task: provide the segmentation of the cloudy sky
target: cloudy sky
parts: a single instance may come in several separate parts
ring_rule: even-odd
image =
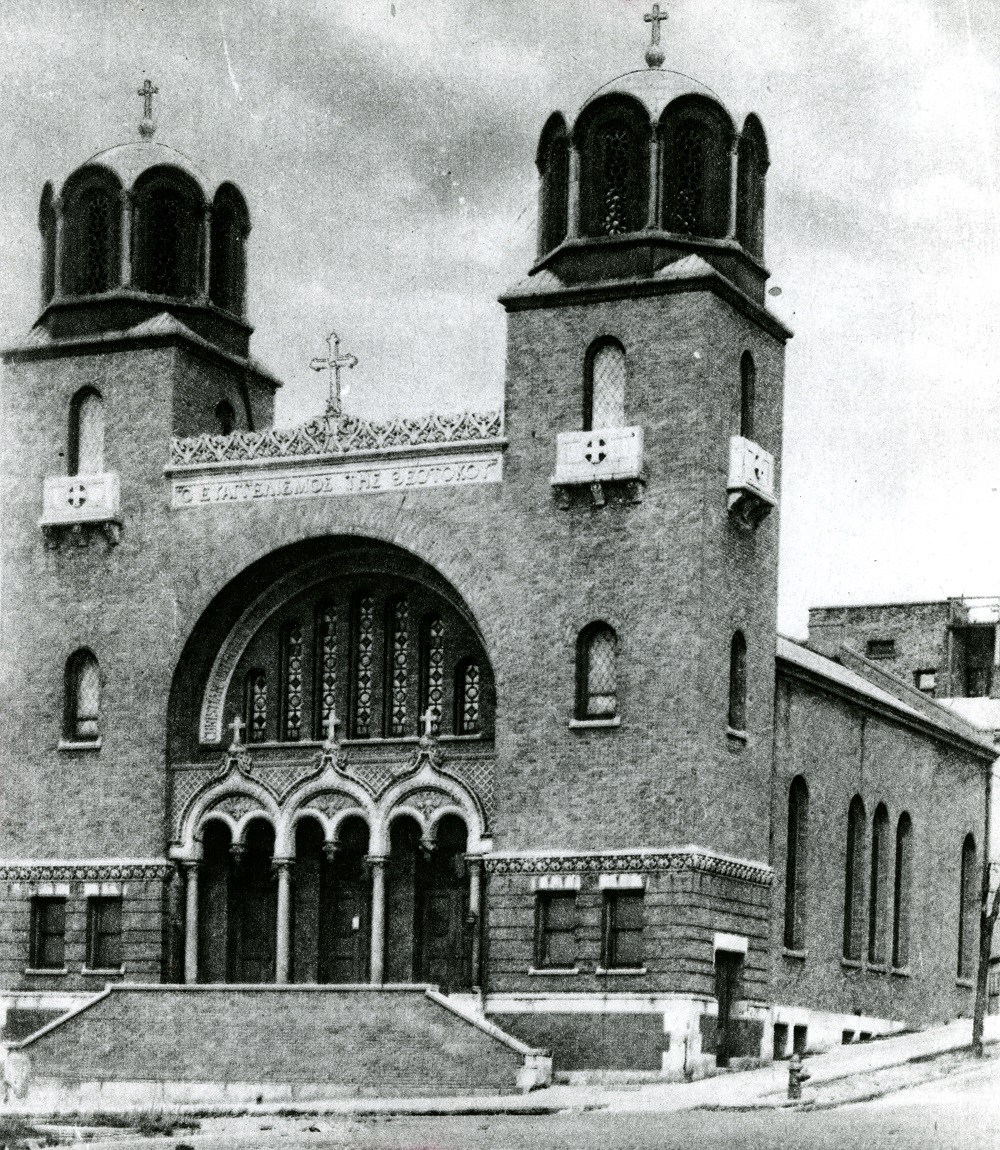
[[[0,251],[0,337],[8,345],[26,331],[37,314],[37,204],[41,189],[105,146],[135,138],[141,102],[134,92],[148,75],[157,85],[158,138],[242,186],[252,209],[250,310],[256,353],[287,383],[279,398],[279,421],[294,422],[320,410],[323,384],[307,367],[332,325],[359,359],[347,407],[362,415],[500,404],[505,319],[495,297],[527,270],[534,251],[536,192],[533,158],[538,131],[554,107],[570,113],[602,82],[642,64],[645,2],[614,0],[5,0],[0,42]],[[770,305],[795,331],[787,363],[780,625],[802,635],[809,604],[1000,592],[1000,394],[996,351],[1000,73],[1000,23],[992,0],[667,0],[666,65],[700,78],[734,106],[758,110],[771,142],[766,258],[780,294]]]

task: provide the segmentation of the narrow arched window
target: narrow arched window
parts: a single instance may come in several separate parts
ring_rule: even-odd
[[[253,743],[266,742],[268,735],[269,705],[267,675],[262,669],[254,669],[248,673],[246,681],[246,695],[247,733],[248,741]]]
[[[216,194],[212,209],[209,284],[209,294],[212,302],[232,314],[242,315],[244,310],[246,267],[246,240],[250,230],[248,210],[242,196],[232,184],[224,184]]]
[[[540,177],[539,226],[539,256],[544,255],[558,246],[567,234],[568,222],[569,143],[567,138],[565,122],[560,114],[556,113],[548,120],[540,138],[536,161]]]
[[[909,965],[909,946],[912,870],[912,821],[905,811],[898,820],[896,835],[895,874],[894,891],[892,964],[894,968],[903,969]]]
[[[851,961],[860,961],[862,956],[864,921],[864,871],[866,848],[866,814],[863,801],[856,795],[850,803],[848,814],[844,907],[843,957]]]
[[[480,664],[474,660],[468,659],[461,662],[456,669],[455,682],[455,732],[460,735],[479,735],[482,728],[482,678]]]
[[[591,345],[585,361],[584,400],[584,430],[590,430],[625,426],[626,358],[623,347],[615,340],[603,339]]]
[[[350,736],[357,739],[370,739],[373,733],[375,654],[375,604],[371,596],[365,595],[355,601],[352,608],[351,681],[351,711]]]
[[[66,664],[65,683],[64,738],[74,742],[95,742],[100,736],[101,681],[99,665],[93,653],[86,649],[80,649],[72,654]]]
[[[638,231],[648,224],[649,184],[648,180],[650,131],[647,113],[638,103],[629,99],[609,97],[590,106],[582,113],[575,130],[580,156],[580,218],[581,234],[587,236],[618,235]]]
[[[766,174],[769,162],[767,144],[760,121],[754,116],[749,116],[745,122],[738,149],[736,234],[741,245],[752,255],[759,259],[763,257],[765,192]]]
[[[732,637],[730,650],[729,679],[728,725],[731,730],[742,732],[746,730],[747,724],[747,647],[745,637],[742,631],[736,631]]]
[[[304,681],[304,644],[301,626],[294,622],[286,625],[282,632],[282,737],[284,741],[299,741],[303,735]]]
[[[445,634],[443,620],[438,615],[428,615],[423,620],[421,628],[420,657],[420,709],[421,731],[423,731],[423,717],[429,709],[431,714],[432,732],[436,735],[441,733],[445,696],[444,674],[445,664],[445,653],[444,644]]]
[[[746,350],[741,357],[740,435],[745,438],[753,440],[755,436],[756,371],[754,360],[750,352]]]
[[[970,833],[964,840],[961,859],[959,925],[958,978],[971,979],[974,974],[976,962],[975,949],[978,935],[977,860],[977,851],[974,836]]]
[[[807,852],[808,792],[804,779],[800,776],[794,779],[789,789],[785,881],[784,947],[790,950],[801,951],[805,948],[804,930]]]
[[[699,99],[679,101],[667,108],[661,121],[664,146],[664,183],[663,208],[664,226],[667,230],[687,235],[721,238],[728,234],[732,124],[725,112],[711,101]]]
[[[409,608],[406,598],[399,598],[389,602],[386,613],[386,667],[384,676],[386,705],[385,730],[389,737],[404,737],[412,732],[409,722],[410,641]]]
[[[43,306],[52,300],[55,290],[56,250],[56,216],[53,199],[52,184],[46,183],[40,200],[38,223],[41,239],[42,250],[41,269],[41,293]]]
[[[216,406],[214,411],[217,428],[217,433],[221,435],[228,435],[232,433],[235,427],[236,418],[234,409],[231,403],[227,400],[221,400]]]
[[[888,917],[890,838],[888,811],[881,802],[877,807],[873,818],[872,831],[869,895],[868,946],[868,961],[873,964],[884,965],[886,961],[886,930]]]
[[[104,473],[104,413],[102,396],[94,387],[80,389],[73,398],[70,405],[68,436],[67,470],[69,475],[92,475]]]
[[[577,718],[581,720],[614,718],[617,714],[617,639],[614,630],[605,623],[595,623],[584,629],[579,636],[577,654]]]
[[[153,294],[182,298],[192,298],[197,294],[203,272],[202,249],[204,210],[200,190],[183,173],[166,168],[148,170],[136,183],[134,200],[135,208],[134,283],[139,289]]]
[[[331,603],[322,603],[317,612],[316,647],[316,668],[317,701],[315,709],[318,719],[317,737],[324,739],[328,738],[330,717],[336,714],[338,678],[337,671],[338,649],[337,610]],[[344,735],[344,729],[341,725],[340,735]]]

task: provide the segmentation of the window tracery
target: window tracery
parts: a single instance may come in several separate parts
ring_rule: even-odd
[[[319,697],[320,729],[318,733],[322,738],[328,733],[330,717],[335,711],[337,687],[337,616],[333,606],[326,606],[321,609],[319,620]]]
[[[355,665],[355,700],[353,730],[353,737],[359,739],[371,738],[372,732],[373,666],[374,658],[374,604],[371,597],[365,597],[359,602],[357,610]]]
[[[440,734],[444,697],[444,625],[441,617],[432,617],[425,621],[425,645],[423,705],[422,711],[430,710],[432,717],[432,731],[435,735]]]
[[[625,426],[626,359],[624,350],[617,341],[607,339],[595,342],[588,353],[585,386],[584,430],[608,428]]]
[[[268,694],[266,674],[261,670],[255,670],[248,676],[247,699],[247,710],[249,714],[248,737],[250,742],[257,743],[266,741],[267,737],[268,709]]]
[[[617,677],[616,656],[617,638],[613,629],[605,623],[595,623],[582,631],[578,643],[577,667],[578,683],[577,719],[613,719],[617,713]]]
[[[730,214],[732,125],[726,113],[712,101],[698,98],[686,98],[666,109],[662,120],[665,151],[663,220],[665,229],[686,235],[719,238],[727,234]]]
[[[580,152],[580,231],[584,236],[615,236],[640,230],[648,223],[649,129],[648,113],[631,99],[610,97],[596,102],[584,112],[575,130]]]
[[[71,655],[66,666],[64,737],[75,742],[96,742],[100,736],[101,691],[100,670],[96,657],[88,649],[80,649]]]
[[[284,649],[284,676],[285,696],[284,737],[286,741],[299,741],[302,736],[303,706],[303,644],[302,631],[298,624],[294,624],[286,629]]]
[[[481,686],[481,674],[479,664],[470,660],[460,665],[456,680],[457,705],[456,710],[456,733],[463,735],[480,734]]]
[[[405,599],[399,599],[393,604],[390,616],[391,640],[391,661],[389,678],[391,683],[390,701],[389,731],[390,737],[402,737],[407,734],[409,684],[408,665],[408,649],[409,645],[408,624],[408,606]]]

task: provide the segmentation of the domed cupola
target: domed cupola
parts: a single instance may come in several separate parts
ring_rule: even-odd
[[[536,160],[541,182],[536,272],[545,267],[566,284],[647,276],[694,252],[757,301],[762,301],[767,272],[762,262],[765,175],[769,164],[766,139],[759,119],[753,113],[734,118],[712,90],[682,73],[662,69],[663,54],[654,20],[654,38],[646,53],[647,68],[624,74],[601,87],[585,102],[571,127],[557,111],[542,128]]]
[[[165,311],[206,339],[235,354],[246,356],[251,330],[244,317],[246,278],[245,248],[251,225],[245,200],[233,183],[213,181],[184,154],[153,139],[152,96],[156,90],[147,82],[143,90],[145,115],[139,126],[141,139],[99,152],[70,174],[56,194],[50,183],[43,190],[38,218],[42,237],[42,313],[37,322],[56,340],[126,330]]]

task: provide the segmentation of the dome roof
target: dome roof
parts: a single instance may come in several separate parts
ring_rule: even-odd
[[[657,120],[667,106],[679,97],[687,95],[701,95],[729,110],[738,129],[745,118],[745,113],[737,117],[734,113],[740,109],[730,110],[720,96],[706,85],[691,77],[676,71],[647,67],[622,74],[599,87],[584,103],[580,110],[580,114],[598,99],[611,94],[625,94],[639,100],[648,111],[652,120]]]
[[[197,182],[206,200],[211,201],[220,182],[209,177],[188,157],[179,151],[165,144],[145,140],[118,145],[97,153],[89,158],[81,167],[101,166],[115,173],[125,189],[131,188],[141,173],[158,166],[168,166],[181,170]]]

